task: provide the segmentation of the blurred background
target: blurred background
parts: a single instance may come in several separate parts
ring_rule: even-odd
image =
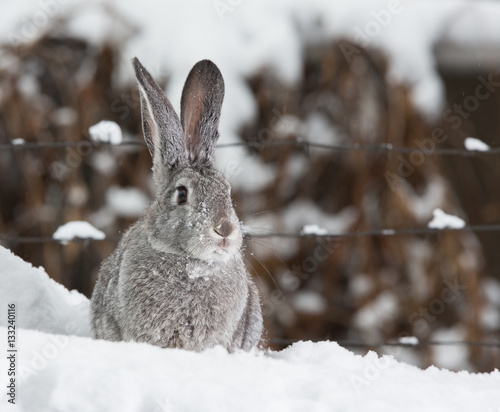
[[[247,231],[245,255],[261,291],[269,348],[280,349],[297,340],[334,340],[362,354],[370,348],[424,368],[431,364],[456,370],[489,371],[500,367],[500,230],[499,152],[500,142],[500,3],[477,1],[275,1],[151,1],[20,0],[15,2],[0,1],[0,243],[36,266],[43,266],[50,276],[67,287],[91,295],[101,261],[112,252],[121,234],[140,216],[152,199],[151,160],[142,140],[138,94],[129,60],[137,55],[161,85],[178,111],[182,85],[190,68],[200,59],[211,58],[223,72],[226,87],[217,164],[232,184],[237,211]],[[51,238],[58,227],[70,221],[86,221],[106,233],[107,239],[59,243]],[[124,137],[120,145],[92,142],[89,128],[104,119],[119,124]],[[437,208],[484,230],[434,231],[427,228]],[[476,153],[464,142],[472,136],[492,149]],[[493,345],[429,344],[425,342],[489,342]],[[399,342],[407,336],[412,346],[384,346],[382,342]],[[359,234],[359,236],[316,236],[324,234]]]

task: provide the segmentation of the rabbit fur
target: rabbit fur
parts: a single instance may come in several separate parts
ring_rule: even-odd
[[[241,252],[242,240],[241,228],[232,204],[230,185],[220,173],[214,169],[214,153],[218,135],[218,127],[224,92],[223,78],[216,65],[208,60],[199,61],[190,72],[183,89],[180,120],[162,90],[138,59],[134,57],[133,64],[138,82],[141,101],[143,133],[153,160],[153,176],[156,188],[156,198],[144,214],[124,235],[115,251],[103,262],[91,299],[91,325],[95,338],[116,341],[140,341],[163,347],[200,351],[219,344],[231,352],[240,348],[248,351],[260,342],[263,326],[258,289],[246,269]]]

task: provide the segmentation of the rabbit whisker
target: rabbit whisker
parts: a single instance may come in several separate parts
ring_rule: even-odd
[[[262,286],[265,290],[266,289],[266,285],[265,283],[254,266],[251,262],[247,257],[244,257],[244,260],[252,270],[254,275],[256,276],[259,282]]]
[[[268,268],[265,265],[262,261],[253,254],[251,254],[252,257],[257,260],[257,261],[264,269],[268,274],[272,280],[277,289],[282,293],[284,293],[283,292],[275,279]]]
[[[283,210],[283,208],[273,208],[275,209],[270,209],[262,210],[258,212],[252,213],[247,215],[247,218],[249,218],[260,215],[265,213],[274,212],[278,212]]]
[[[274,248],[278,248],[282,250],[283,251],[287,250],[288,248],[281,246],[281,247],[270,241],[267,241],[263,239],[251,238],[250,241],[260,246],[265,248],[285,266],[287,266],[287,263],[272,249]]]

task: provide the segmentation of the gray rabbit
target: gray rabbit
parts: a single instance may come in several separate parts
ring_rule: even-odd
[[[91,301],[91,325],[96,338],[116,341],[133,340],[170,348],[181,348],[198,351],[220,344],[231,352],[239,348],[248,350],[258,345],[261,338],[263,323],[258,290],[245,267],[241,253],[242,235],[240,224],[232,205],[230,185],[220,173],[214,169],[214,152],[218,136],[218,126],[224,94],[224,81],[216,65],[208,60],[199,61],[189,73],[182,94],[180,120],[162,90],[138,59],[134,58],[133,63],[140,90],[143,133],[153,160],[153,175],[156,188],[156,198],[143,217],[126,232],[112,255],[103,262]]]

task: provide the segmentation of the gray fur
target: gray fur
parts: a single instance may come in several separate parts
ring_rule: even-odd
[[[184,135],[180,121],[171,104],[159,86],[154,80],[150,74],[142,65],[138,59],[134,57],[133,65],[138,82],[141,104],[142,124],[144,137],[153,160],[153,176],[158,189],[161,189],[161,183],[167,178],[169,170],[187,165],[187,155],[183,135]]]
[[[208,60],[202,60],[195,65],[190,72],[183,90],[181,101],[181,120],[185,135],[188,157],[191,164],[199,166],[213,166],[215,148],[218,137],[218,127],[224,95],[224,82],[221,74],[216,65]]]
[[[138,60],[133,61],[141,92],[144,136],[153,158],[153,172],[157,186],[157,197],[144,216],[125,233],[117,248],[103,264],[91,299],[91,323],[94,335],[98,339],[136,341],[146,342],[163,347],[180,348],[199,351],[219,344],[231,351],[240,348],[248,350],[260,343],[263,325],[258,291],[245,266],[241,255],[242,233],[231,199],[229,183],[213,167],[213,156],[218,134],[217,130],[224,91],[222,76],[214,64],[206,60],[198,63],[190,72],[184,88],[181,106],[183,126],[159,87]],[[178,205],[177,196],[180,185],[188,189],[188,203]]]

